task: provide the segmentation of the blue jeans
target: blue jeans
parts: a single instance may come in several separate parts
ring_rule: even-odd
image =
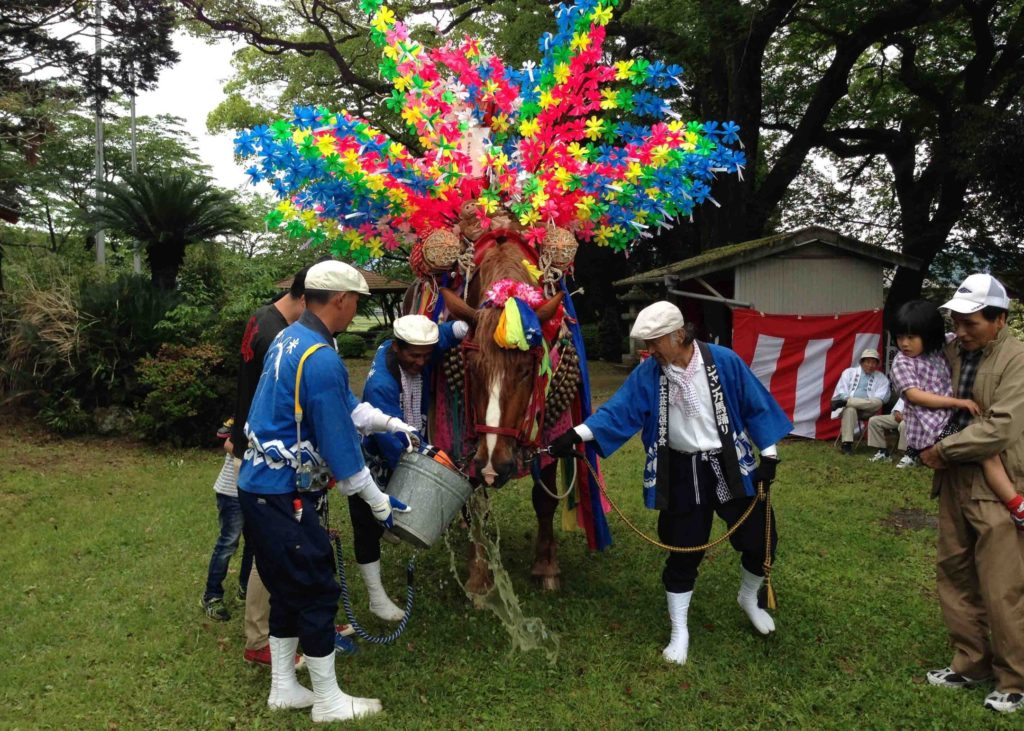
[[[226,576],[230,559],[237,550],[243,530],[243,517],[238,498],[216,493],[220,534],[214,547],[209,566],[204,599],[224,598],[223,581]],[[240,590],[245,591],[254,556],[248,542],[246,542],[243,553],[239,579]]]

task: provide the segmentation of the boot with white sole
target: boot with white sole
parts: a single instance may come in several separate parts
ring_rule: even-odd
[[[398,622],[404,617],[404,611],[392,602],[382,584],[380,560],[365,564],[358,564],[369,595],[369,608],[372,613],[383,620],[391,622]]]
[[[688,618],[688,611],[693,591],[680,593],[666,592],[668,606],[672,629],[669,645],[663,651],[663,657],[669,662],[682,665],[687,662],[689,638],[687,622]]]
[[[378,699],[360,698],[350,696],[339,689],[336,678],[334,652],[329,655],[320,658],[307,656],[307,666],[313,686],[314,701],[312,705],[311,717],[314,723],[350,720],[354,718],[369,716],[382,711],[382,704]]]
[[[272,709],[294,709],[310,707],[314,702],[314,693],[297,682],[295,659],[299,638],[278,638],[270,635],[269,642],[271,658],[271,688],[268,700],[268,707]]]
[[[744,611],[758,632],[765,635],[775,631],[775,625],[774,620],[768,612],[758,607],[758,593],[764,582],[764,577],[755,575],[741,567],[741,584],[737,599],[740,606]]]

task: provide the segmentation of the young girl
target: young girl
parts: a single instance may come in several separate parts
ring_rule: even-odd
[[[900,352],[895,358],[891,368],[892,383],[907,403],[905,411],[907,450],[905,459],[916,460],[920,452],[960,429],[952,417],[955,409],[965,409],[973,416],[981,416],[981,409],[973,400],[953,398],[950,367],[942,351],[946,338],[942,315],[933,303],[921,299],[904,304],[897,313],[894,330]],[[986,482],[995,495],[1006,505],[1018,529],[1024,531],[1024,497],[1017,494],[998,453],[980,463]]]

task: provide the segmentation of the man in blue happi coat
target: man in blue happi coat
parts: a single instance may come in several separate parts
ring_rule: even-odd
[[[742,360],[729,349],[697,341],[687,334],[681,310],[670,302],[658,302],[640,311],[630,336],[644,341],[652,356],[636,367],[612,398],[582,424],[562,434],[552,445],[552,455],[572,456],[581,442],[593,441],[600,456],[608,457],[640,430],[646,454],[642,488],[646,507],[659,509],[658,534],[664,544],[679,547],[699,546],[709,541],[714,513],[733,526],[754,498],[758,480],[767,487],[774,479],[778,461],[776,442],[792,431],[792,423]],[[737,600],[756,629],[764,635],[775,630],[773,617],[758,606],[758,593],[764,581],[764,565],[766,551],[764,502],[758,502],[752,514],[730,539],[735,549],[741,553],[741,583]],[[662,576],[667,595],[672,628],[670,644],[662,651],[666,661],[685,664],[689,640],[687,614],[703,552],[691,553],[669,553]],[[771,540],[772,556],[777,542],[773,520]],[[760,464],[755,464],[754,445],[760,450]]]
[[[363,401],[412,426],[422,441],[428,441],[427,427],[430,402],[430,371],[440,355],[458,344],[468,334],[469,326],[463,321],[446,322],[439,325],[423,315],[414,314],[397,318],[393,325],[393,338],[384,341],[377,350],[363,390]],[[354,552],[369,595],[369,607],[372,613],[387,621],[398,622],[404,615],[404,611],[392,602],[382,584],[380,564],[380,540],[384,532],[364,501],[350,495],[349,504],[354,536]],[[398,435],[385,432],[364,436],[363,446],[370,469],[379,484],[386,485],[408,443]]]
[[[413,427],[365,403],[359,403],[350,391],[347,370],[334,349],[333,333],[344,330],[354,317],[360,295],[370,293],[364,278],[353,266],[330,260],[310,267],[305,282],[306,309],[299,320],[278,333],[265,357],[263,371],[244,427],[248,443],[238,482],[240,504],[252,538],[261,575],[270,593],[270,640],[272,681],[268,704],[271,708],[312,708],[313,722],[351,719],[381,711],[378,699],[354,698],[339,689],[334,668],[335,617],[339,598],[331,540],[319,521],[318,509],[332,478],[343,495],[358,495],[368,506],[374,518],[387,527],[392,526],[392,509],[406,508],[380,491],[364,461],[360,443],[361,435],[379,431],[413,434]],[[293,658],[300,639],[306,656],[313,692],[297,683]]]

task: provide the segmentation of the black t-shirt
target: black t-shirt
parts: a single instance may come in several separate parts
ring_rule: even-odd
[[[248,442],[244,432],[244,426],[263,368],[264,357],[277,334],[289,324],[272,303],[259,309],[249,320],[241,344],[241,359],[238,377],[236,404],[231,436],[234,456],[239,459],[243,458]]]

